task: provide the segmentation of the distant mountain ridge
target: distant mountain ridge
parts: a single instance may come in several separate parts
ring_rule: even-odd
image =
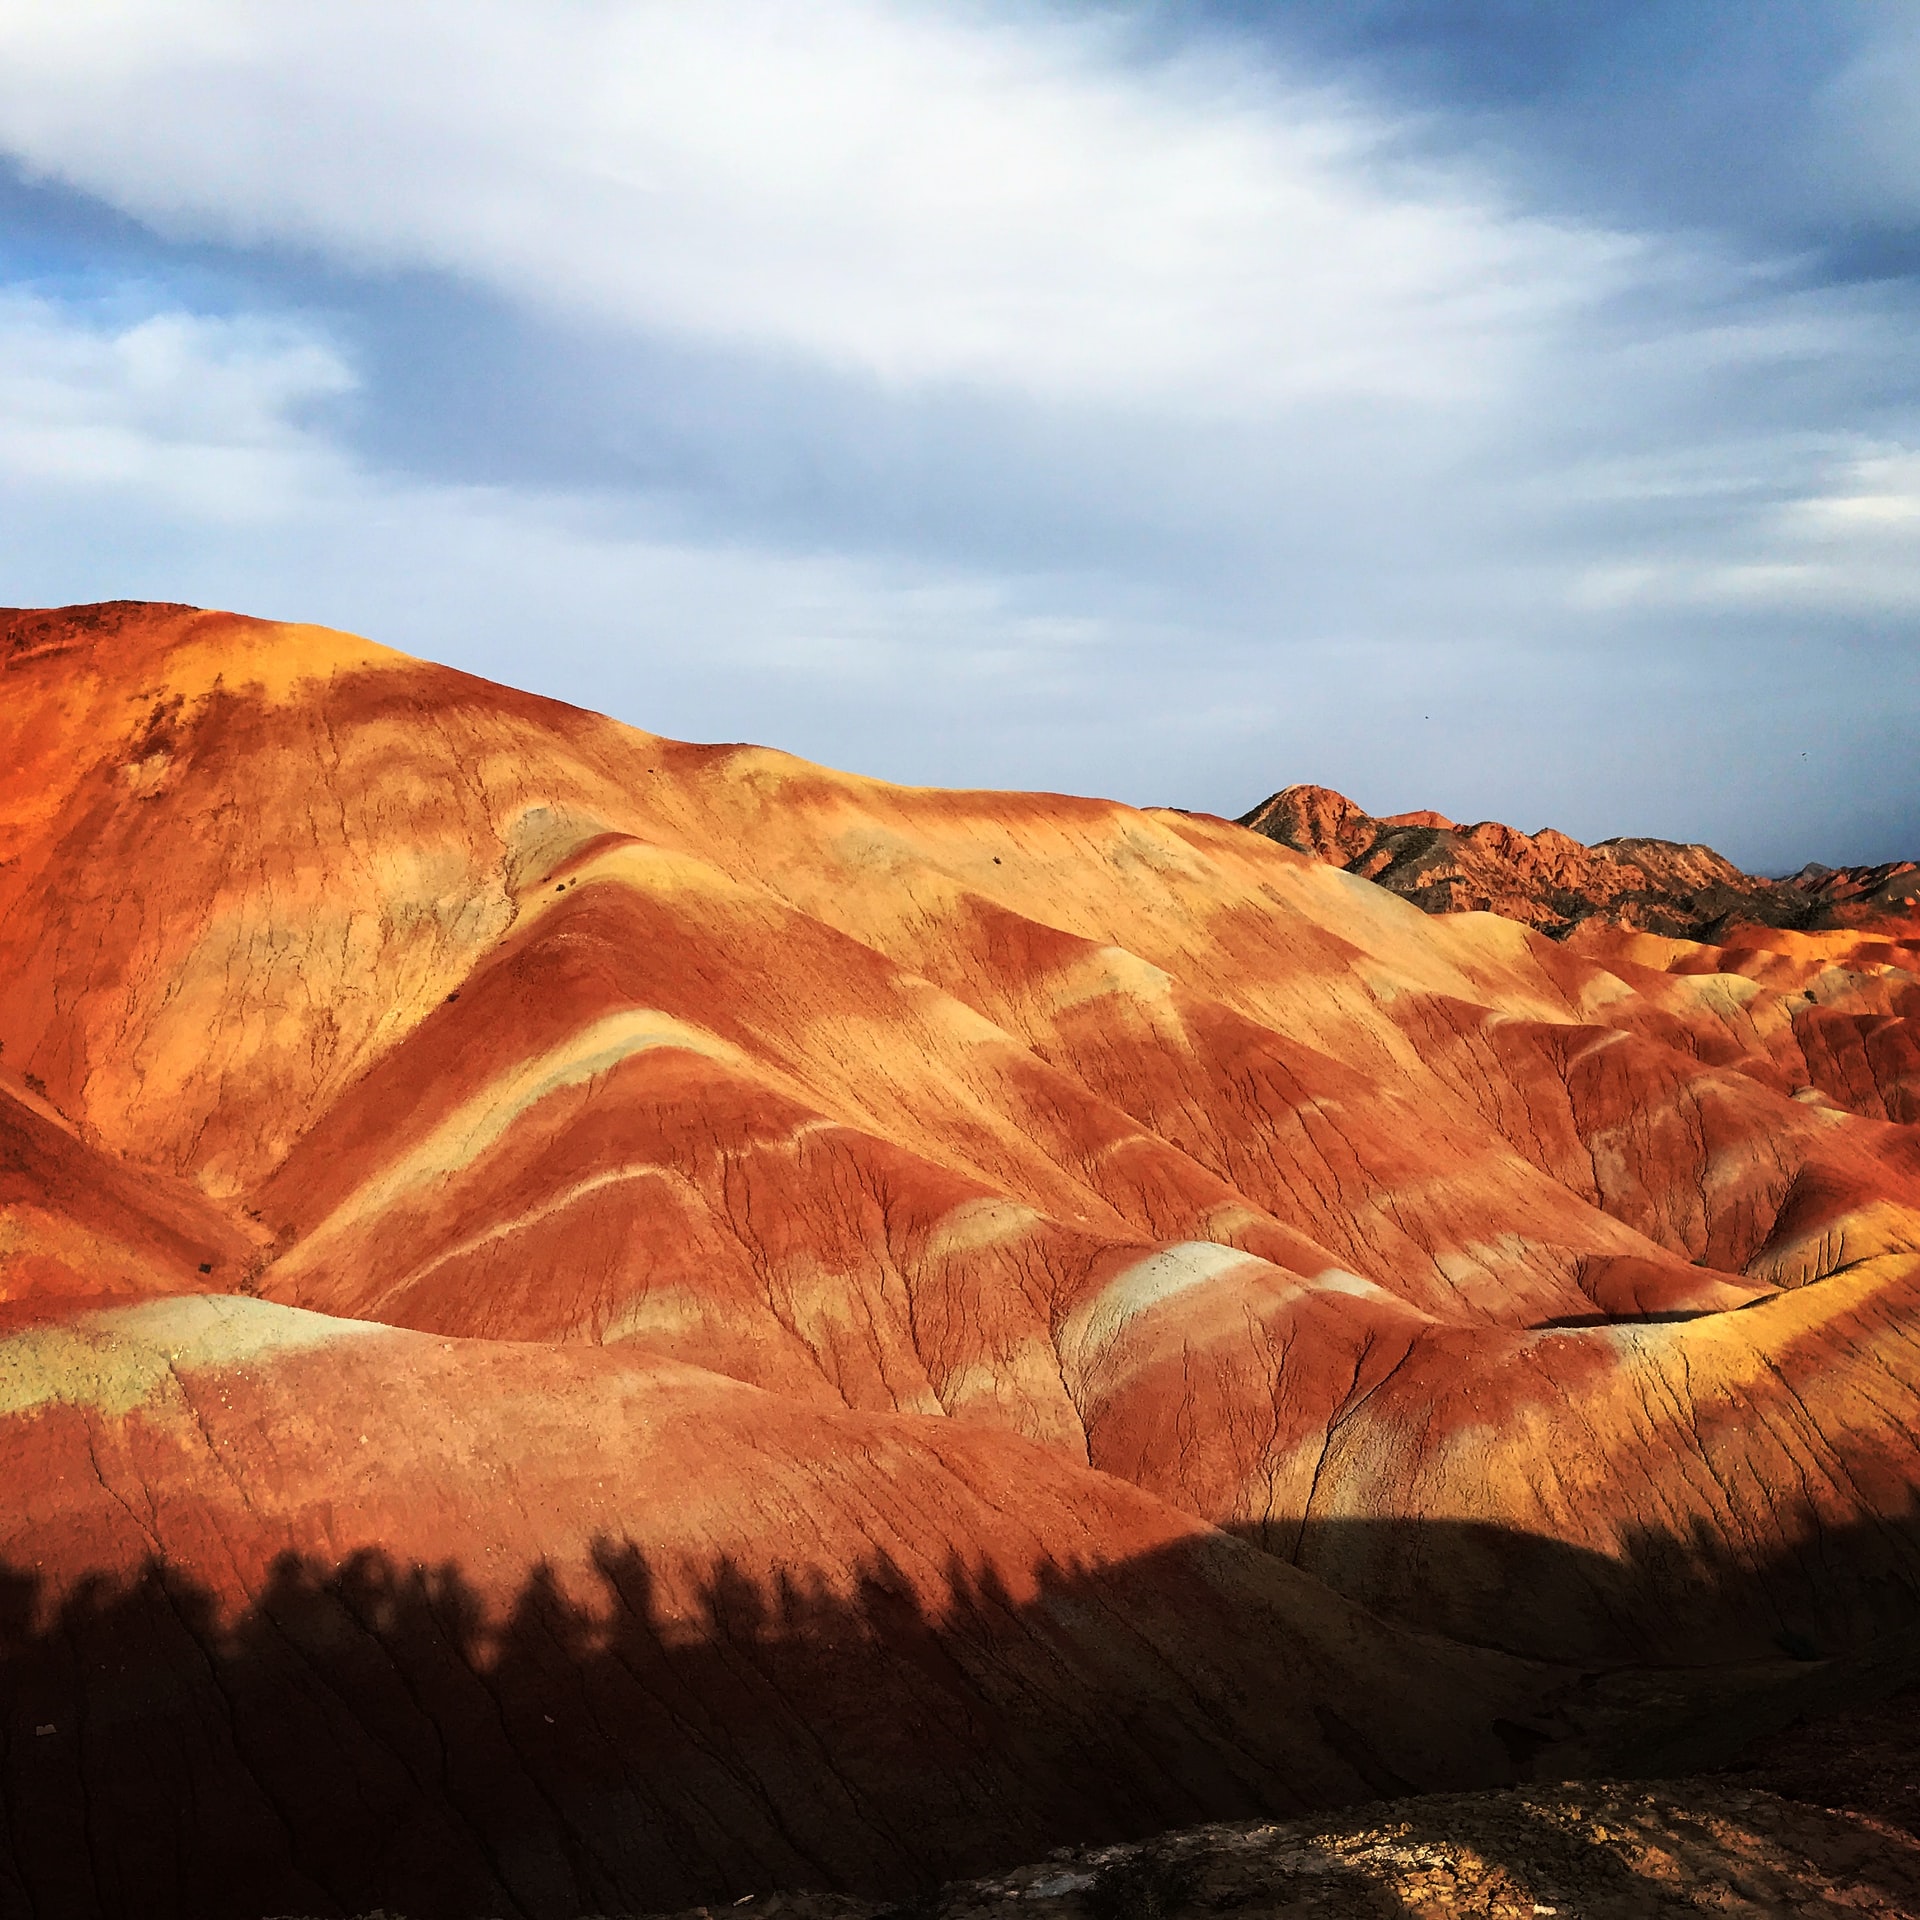
[[[1910,860],[1875,866],[1829,868],[1812,863],[1786,879],[1749,875],[1707,845],[1623,836],[1588,846],[1550,827],[1530,834],[1493,821],[1464,825],[1430,810],[1375,817],[1330,788],[1298,783],[1272,795],[1238,821],[1275,841],[1374,881],[1430,913],[1492,911],[1562,940],[1586,921],[1670,937],[1711,940],[1742,924],[1808,931],[1887,926],[1920,913],[1920,864]]]

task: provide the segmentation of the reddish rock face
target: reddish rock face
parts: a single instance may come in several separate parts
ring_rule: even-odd
[[[1920,949],[1863,932],[1742,932],[1719,947],[1588,923],[1563,944],[1494,916],[1445,919],[1227,822],[1055,796],[898,789],[754,748],[677,744],[330,633],[174,608],[120,606],[14,616],[0,634],[0,1789],[0,1903],[60,1913],[574,1913],[707,1902],[778,1884],[893,1890],[1124,1832],[1570,1768],[1705,1756],[1920,1627],[1914,1296],[1920,1285]],[[1299,808],[1332,845],[1388,827],[1514,854],[1506,829],[1374,822],[1327,794]],[[1575,868],[1594,851],[1535,835],[1527,857]]]
[[[1627,837],[1587,846],[1551,829],[1529,835],[1492,821],[1466,827],[1434,812],[1418,812],[1375,818],[1329,789],[1302,784],[1275,793],[1239,821],[1272,839],[1375,881],[1431,913],[1493,911],[1559,938],[1590,922],[1657,934],[1715,940],[1754,926],[1794,929],[1869,928],[1911,936],[1920,935],[1920,867],[1911,862],[1833,870],[1813,864],[1785,881],[1746,874],[1706,846]]]

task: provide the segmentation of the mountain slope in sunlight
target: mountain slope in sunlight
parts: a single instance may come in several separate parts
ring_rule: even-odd
[[[1610,1761],[1710,1699],[1732,1734],[1821,1663],[1863,1659],[1920,1623],[1914,1487],[1920,1220],[1912,948],[1851,934],[1779,935],[1723,950],[1633,933],[1560,944],[1490,913],[1431,918],[1365,880],[1218,820],[1053,795],[899,789],[752,747],[679,744],[332,633],[166,606],[9,615],[0,632],[0,1515],[10,1793],[23,1807],[0,1877],[63,1911],[233,1912],[388,1903],[416,1913],[675,1905],[777,1882],[878,1889],[1159,1826]],[[103,1822],[86,1805],[141,1805],[129,1760],[193,1780],[192,1807]]]

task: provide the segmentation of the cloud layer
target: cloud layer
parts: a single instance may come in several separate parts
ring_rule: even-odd
[[[254,8],[229,0],[0,0],[0,145],[16,167],[0,303],[0,552],[20,601],[148,593],[329,620],[672,731],[766,740],[895,777],[1083,787],[1235,811],[1297,777],[1350,785],[1364,804],[1504,813],[1524,825],[1707,836],[1762,864],[1920,850],[1920,681],[1913,658],[1920,492],[1906,280],[1820,264],[1819,220],[1893,246],[1919,130],[1913,23],[1891,15],[1796,75],[1772,72],[1808,181],[1789,232],[1759,233],[1746,202],[1663,221],[1644,181],[1616,198],[1553,189],[1583,124],[1574,94],[1504,117],[1431,76],[1410,89],[1390,38],[1339,48],[1201,13],[742,0]]]
[[[1370,180],[1385,133],[1342,102],[1260,72],[1249,48],[1196,49],[1133,66],[1115,24],[1008,23],[861,0],[720,0],[558,8],[507,0],[399,7],[347,0],[326,9],[261,8],[224,0],[179,7],[81,2],[69,8],[16,7],[0,31],[0,112],[22,160],[172,232],[248,243],[299,240],[364,266],[433,266],[558,313],[809,360],[887,383],[975,382],[1131,406],[1175,401],[1209,410],[1321,393],[1464,399],[1500,380],[1515,346],[1618,279],[1635,250],[1629,241],[1502,211],[1466,182],[1403,166],[1391,185]]]

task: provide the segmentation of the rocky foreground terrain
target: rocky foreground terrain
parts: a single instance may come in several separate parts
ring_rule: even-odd
[[[1727,1775],[1699,1805],[1554,1782],[1692,1779],[1898,1692],[1919,1674],[1920,949],[1874,930],[1741,930],[1718,945],[1599,926],[1566,943],[1488,913],[1445,917],[1229,822],[1056,796],[899,789],[752,747],[684,745],[326,632],[180,608],[113,605],[0,619],[0,1913],[585,1915],[828,1895],[896,1909],[931,1886],[1205,1825],[1271,1830],[1247,1845],[1343,1862],[1301,1889],[1358,1887],[1384,1859],[1404,1910],[1473,1852],[1485,1897],[1555,1906],[1561,1829],[1638,1832],[1723,1874],[1800,1874],[1808,1900],[1903,1899],[1840,1858],[1863,1818],[1774,1812],[1762,1775]],[[1480,1794],[1433,1828],[1408,1795]]]
[[[1274,1920],[1406,1920],[1406,1916],[1586,1916],[1586,1920],[1717,1914],[1913,1920],[1920,1904],[1920,1697],[1911,1691],[1797,1724],[1756,1742],[1721,1773],[1670,1780],[1602,1781],[1403,1797],[1292,1820],[1207,1825],[1157,1835],[1145,1842],[1061,1849],[1043,1861],[975,1879],[921,1886],[900,1900],[798,1889],[748,1894],[725,1907],[693,1906],[678,1920],[1044,1920],[1207,1920],[1207,1916],[1274,1916]]]
[[[1909,1916],[1920,1912],[1920,1842],[1862,1821],[1713,1780],[1522,1788],[1379,1803],[1333,1816],[1193,1828],[1141,1845],[1067,1851],[1026,1869],[933,1889],[902,1906],[830,1896],[762,1895],[722,1911],[767,1920],[1168,1920],[1177,1915],[1259,1915],[1284,1920],[1401,1920],[1413,1914],[1523,1920],[1545,1913],[1591,1920],[1672,1920],[1705,1914],[1835,1920],[1857,1915]],[[715,1910],[695,1908],[683,1920],[714,1920]]]
[[[1375,818],[1329,788],[1298,784],[1270,796],[1240,821],[1274,840],[1373,880],[1430,913],[1492,911],[1562,939],[1590,924],[1713,942],[1747,927],[1877,930],[1910,939],[1920,934],[1920,862],[1834,869],[1812,864],[1784,880],[1746,874],[1708,846],[1645,838],[1616,838],[1588,846],[1550,828],[1529,835],[1494,821],[1465,825],[1429,811]]]

